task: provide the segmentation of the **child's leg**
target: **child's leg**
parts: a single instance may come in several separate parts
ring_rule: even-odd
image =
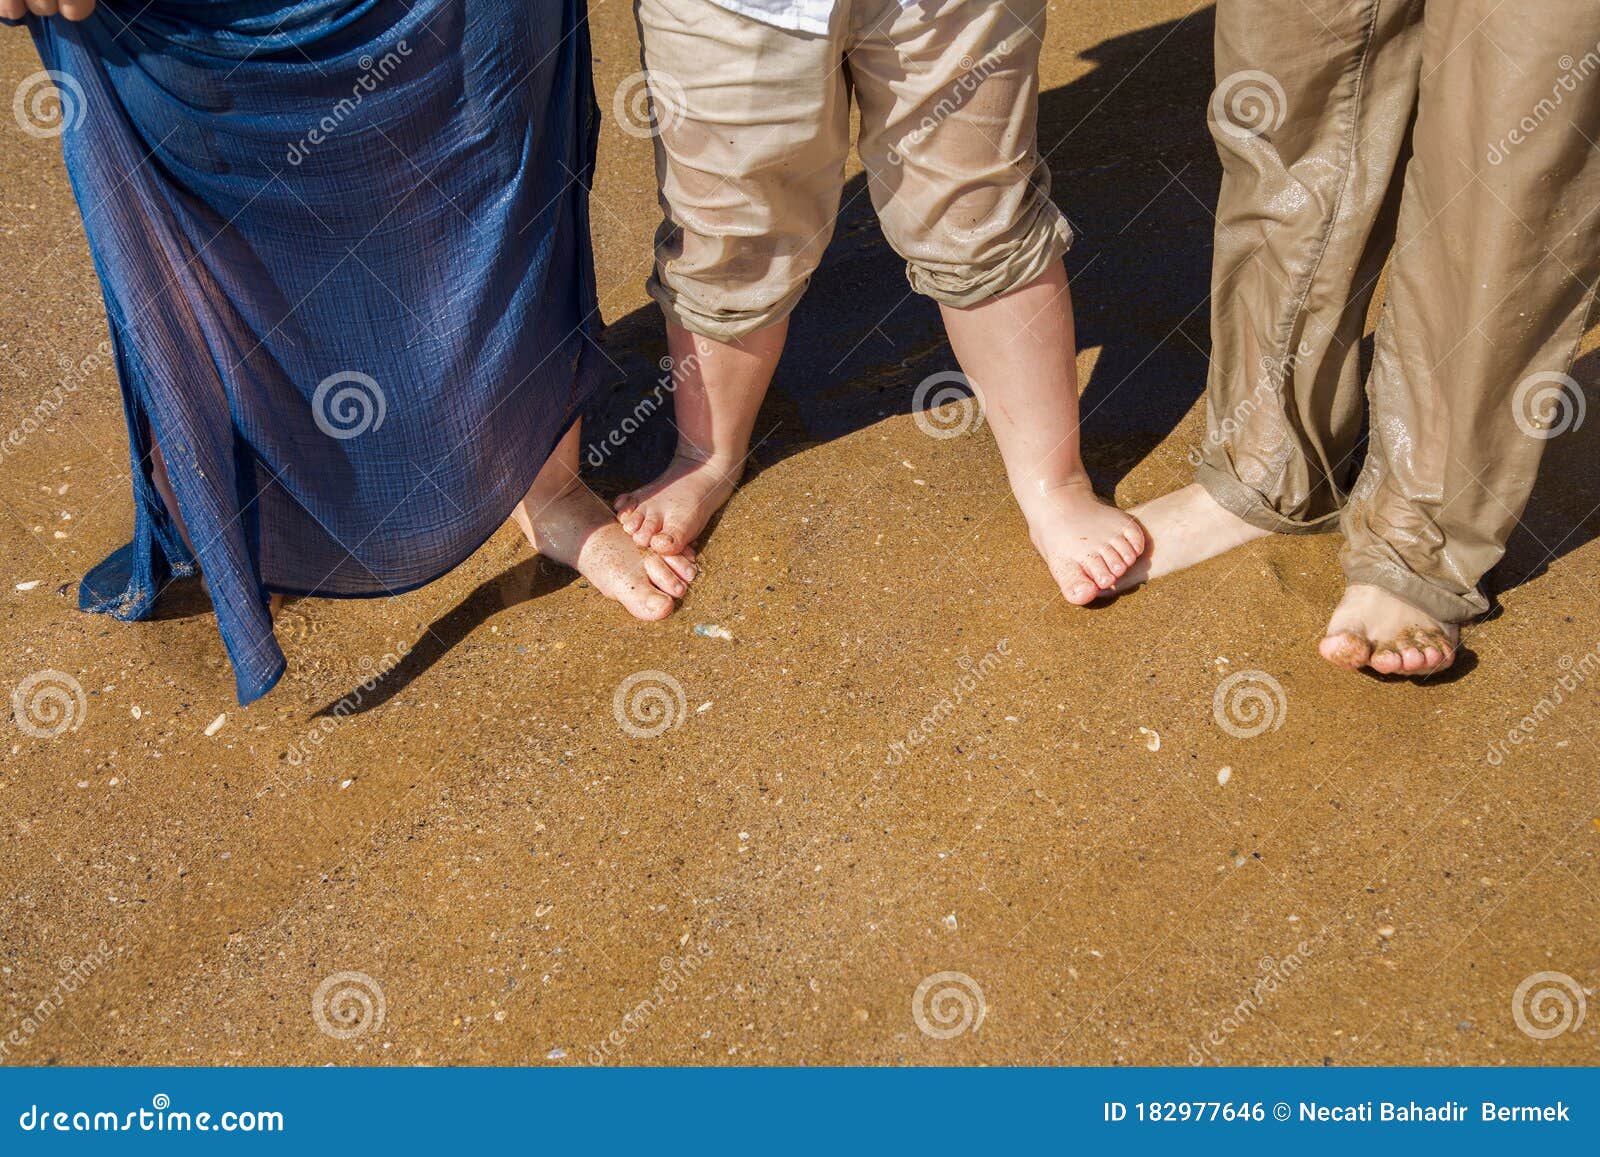
[[[979,396],[1034,542],[1069,602],[1086,605],[1127,570],[1145,548],[1139,523],[1094,495],[1079,452],[1078,399],[1075,338],[1071,299],[1064,266],[1058,261],[1031,284],[971,307],[941,306],[944,319],[957,358]]]
[[[668,559],[641,551],[619,527],[603,501],[586,488],[579,475],[580,426],[575,424],[546,462],[526,496],[512,514],[538,554],[580,571],[605,596],[617,600],[635,618],[658,621],[672,612],[675,599],[682,597],[695,573],[692,552]]]
[[[1079,455],[1075,337],[1070,296],[1061,259],[1071,240],[1070,229],[1049,196],[1049,172],[1036,148],[1038,61],[1046,0],[952,0],[939,7],[902,8],[895,0],[863,0],[852,8],[854,39],[848,59],[861,113],[860,150],[884,233],[906,261],[912,287],[939,301],[955,354],[983,403],[1035,543],[1069,602],[1086,604],[1123,574],[1144,549],[1144,534],[1135,520],[1094,497]]]
[[[727,501],[742,475],[756,418],[784,345],[788,326],[787,317],[732,343],[696,335],[676,324],[668,324],[668,345],[674,368],[674,420],[678,434],[677,450],[667,470],[648,485],[618,497],[615,506],[623,526],[637,544],[667,555],[688,549],[718,509]]]
[[[800,34],[727,10],[708,0],[640,0],[637,11],[656,118],[656,165],[665,219],[656,236],[656,268],[647,288],[667,317],[679,445],[674,461],[659,479],[619,499],[616,510],[637,544],[665,553],[686,550],[729,496],[742,471],[759,406],[783,348],[789,311],[796,305],[832,234],[849,146],[849,112],[840,45],[834,36]]]

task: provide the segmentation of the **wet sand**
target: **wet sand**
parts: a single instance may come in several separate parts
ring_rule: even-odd
[[[84,691],[64,734],[37,738],[9,720],[0,780],[0,1053],[4,1063],[928,1063],[1597,1063],[1600,1016],[1543,1041],[1519,1029],[1512,996],[1536,972],[1600,984],[1600,523],[1600,420],[1561,436],[1496,584],[1503,613],[1470,631],[1460,671],[1426,686],[1349,676],[1319,662],[1313,644],[1340,589],[1336,537],[1275,538],[1091,612],[1064,605],[1030,547],[987,430],[929,438],[910,413],[916,383],[955,366],[929,303],[910,297],[853,175],[833,251],[796,317],[792,349],[761,419],[755,467],[704,545],[705,577],[665,625],[635,624],[567,572],[539,563],[509,526],[446,579],[397,599],[292,603],[279,626],[292,668],[275,693],[241,711],[205,596],[191,584],[169,591],[158,620],[131,626],[75,611],[76,580],[131,532],[126,443],[114,377],[100,368],[0,464],[2,689],[45,669],[67,673]],[[1211,13],[1183,0],[1087,0],[1052,7],[1041,126],[1060,200],[1083,236],[1070,258],[1081,328],[1090,466],[1126,505],[1183,483],[1200,428],[1214,159],[1205,131]],[[105,337],[101,302],[57,146],[6,126],[0,185],[0,416],[8,430]],[[642,287],[656,213],[649,143],[606,125],[595,202],[598,266],[617,387],[589,422],[602,435],[654,386],[665,346]],[[601,106],[639,66],[626,4],[593,4]],[[663,463],[670,430],[658,417],[595,475],[608,495]],[[618,685],[646,671],[673,724],[655,738],[630,735],[613,709]],[[39,68],[23,34],[0,31],[0,93]],[[1213,703],[1233,675],[1272,715],[1264,732]],[[1554,693],[1565,699],[1502,754],[1491,745]],[[1591,333],[1577,377],[1596,398],[1600,343]]]

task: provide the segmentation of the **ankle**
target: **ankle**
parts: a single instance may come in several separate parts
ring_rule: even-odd
[[[1050,503],[1063,497],[1095,496],[1092,482],[1086,471],[1080,469],[1075,472],[1069,471],[1044,477],[1034,476],[1013,480],[1011,487],[1014,496],[1024,511]]]
[[[684,438],[680,438],[674,453],[674,459],[695,466],[713,466],[729,474],[740,463],[748,452],[747,444],[736,452],[714,448],[707,449]]]

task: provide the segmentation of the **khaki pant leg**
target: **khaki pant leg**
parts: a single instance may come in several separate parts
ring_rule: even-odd
[[[664,219],[656,235],[656,264],[646,288],[673,324],[722,341],[735,340],[782,319],[796,305],[832,234],[849,146],[849,111],[840,38],[788,31],[726,10],[706,0],[637,0],[636,11],[654,111],[656,166]]]
[[[1217,215],[1212,292],[1212,362],[1208,385],[1208,428],[1196,477],[1223,506],[1254,524],[1275,531],[1311,531],[1331,525],[1355,480],[1365,401],[1360,371],[1360,342],[1372,294],[1391,241],[1395,206],[1417,91],[1421,53],[1421,0],[1218,0],[1216,73],[1209,118],[1224,170]]]
[[[1571,423],[1585,399],[1568,374],[1590,315],[1600,266],[1600,4],[1588,0],[1541,0],[1536,4],[1502,4],[1494,0],[1429,0],[1426,10],[1423,74],[1414,158],[1408,168],[1385,316],[1378,338],[1371,384],[1371,435],[1367,461],[1345,516],[1343,565],[1350,580],[1383,586],[1444,621],[1463,621],[1488,609],[1478,581],[1497,562],[1526,503],[1546,441]]]
[[[944,4],[905,6],[897,0],[852,0],[848,67],[861,115],[859,147],[874,205],[887,240],[906,261],[911,289],[954,307],[971,306],[1035,281],[1063,256],[1073,239],[1069,225],[1050,197],[1050,174],[1037,146],[1038,64],[1046,0],[945,0]]]

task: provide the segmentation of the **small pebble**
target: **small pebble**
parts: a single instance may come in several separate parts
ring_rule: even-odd
[[[946,928],[951,931],[957,930],[958,926],[958,922],[956,914],[952,913],[943,918],[943,923]]]
[[[42,580],[31,580],[27,581],[16,583],[16,590],[20,592],[30,591],[41,585]]]
[[[1149,751],[1154,752],[1159,751],[1161,746],[1161,739],[1159,733],[1151,729],[1140,727],[1139,732],[1146,737],[1145,745]]]
[[[130,709],[130,713],[133,719],[137,720],[142,717],[142,708],[138,705],[133,705]]]
[[[1395,935],[1396,931],[1395,927],[1391,925],[1384,925],[1377,929],[1378,936],[1383,939],[1390,939]]]
[[[727,628],[717,624],[696,624],[693,629],[693,633],[697,636],[705,638],[712,638],[727,641],[734,641],[734,634]]]
[[[208,737],[214,736],[225,725],[227,718],[226,713],[218,715],[204,730],[204,734]]]
[[[710,709],[713,705],[713,701],[707,701],[696,707],[696,713],[703,713]]]
[[[565,1058],[567,1054],[563,1048],[557,1047],[550,1050],[547,1054],[547,1059],[556,1060],[560,1060]]]
[[[1216,777],[1219,785],[1226,785],[1229,781],[1232,774],[1232,770],[1231,766],[1223,766],[1218,771]]]

